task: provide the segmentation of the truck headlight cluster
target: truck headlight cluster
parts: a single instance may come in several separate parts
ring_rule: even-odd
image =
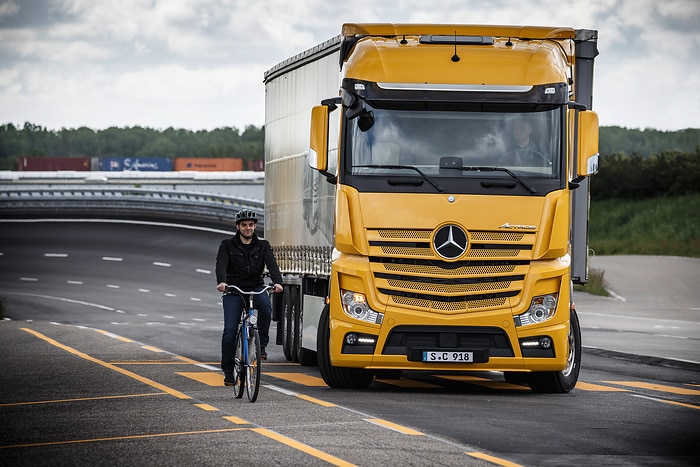
[[[533,297],[529,308],[525,313],[515,316],[514,319],[516,326],[522,326],[540,323],[548,320],[552,318],[556,312],[558,297],[557,293]]]
[[[341,290],[342,306],[343,310],[347,316],[362,321],[374,324],[381,324],[383,317],[383,313],[379,313],[371,309],[364,294],[345,290]]]

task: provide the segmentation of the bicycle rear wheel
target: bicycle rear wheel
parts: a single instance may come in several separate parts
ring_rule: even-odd
[[[234,368],[234,394],[236,398],[242,398],[246,379],[245,364],[243,356],[244,356],[244,340],[242,335],[241,328],[239,328],[236,338],[235,365]]]
[[[261,366],[260,361],[261,348],[259,334],[257,329],[249,329],[249,335],[248,356],[246,370],[246,391],[250,402],[255,402],[257,398],[259,390]]]

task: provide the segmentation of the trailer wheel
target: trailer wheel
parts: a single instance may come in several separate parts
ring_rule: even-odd
[[[281,322],[284,330],[282,347],[285,357],[288,361],[292,361],[297,351],[293,347],[293,319],[291,302],[293,298],[292,295],[295,288],[294,286],[286,286],[285,288],[283,302],[283,314]]]
[[[346,368],[333,366],[330,361],[330,347],[329,343],[330,335],[330,326],[329,307],[327,304],[322,311],[318,328],[317,339],[317,354],[319,369],[324,382],[331,388],[352,388],[357,389],[366,388],[372,381],[374,377],[372,372],[366,370],[354,368]]]
[[[533,392],[546,393],[567,393],[575,387],[580,372],[581,350],[581,335],[579,322],[575,310],[571,310],[568,340],[568,351],[567,366],[564,370],[555,372],[542,372],[532,373],[528,375],[528,382]]]

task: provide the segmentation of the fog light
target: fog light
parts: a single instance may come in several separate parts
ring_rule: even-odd
[[[357,334],[351,333],[350,333],[346,335],[345,340],[348,345],[354,345],[357,343],[358,339],[358,338]]]
[[[552,347],[552,341],[550,337],[545,336],[539,339],[539,344],[540,348],[544,349],[548,349]]]

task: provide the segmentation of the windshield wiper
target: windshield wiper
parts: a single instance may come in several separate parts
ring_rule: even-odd
[[[537,190],[526,182],[520,177],[509,169],[504,167],[482,166],[466,166],[464,167],[455,167],[454,170],[471,171],[484,171],[482,172],[496,171],[505,172],[517,181],[531,193],[536,195]]]
[[[405,165],[385,165],[360,165],[352,166],[352,168],[366,168],[389,169],[399,170],[402,169],[407,169],[412,170],[420,174],[422,178],[433,186],[436,190],[440,192],[444,192],[444,189],[430,178],[429,176],[419,169],[417,167]]]

